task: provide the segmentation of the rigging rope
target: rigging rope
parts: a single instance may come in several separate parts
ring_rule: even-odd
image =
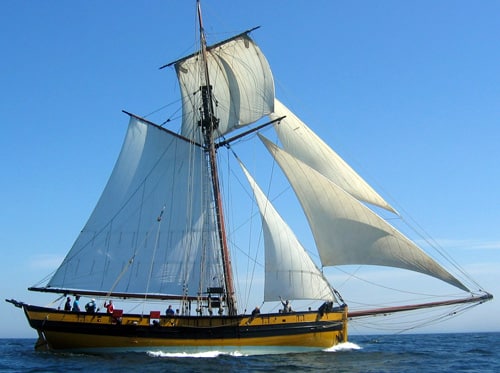
[[[437,296],[433,294],[429,294],[425,293],[415,292],[399,289],[392,287],[380,284],[373,281],[367,280],[363,278],[358,276],[354,273],[351,273],[343,270],[339,267],[335,267],[336,270],[341,272],[349,276],[339,287],[339,288],[343,286],[350,278],[354,278],[361,281],[374,286],[393,291],[399,292],[404,294],[423,295],[421,296],[437,297]],[[360,265],[356,270],[356,273],[360,268],[361,270],[361,266]],[[452,295],[446,295],[447,297]]]
[[[166,206],[164,205],[158,217],[157,218],[157,223],[158,221],[156,236],[152,254],[151,257],[151,261],[150,268],[147,281],[146,286],[144,297],[144,301],[148,300],[147,299],[147,295],[149,291],[149,287],[151,278],[152,277],[155,260],[156,254],[157,249],[159,241],[161,224],[162,220],[162,217]],[[143,304],[143,308],[142,312],[144,315],[145,306],[145,302]]]

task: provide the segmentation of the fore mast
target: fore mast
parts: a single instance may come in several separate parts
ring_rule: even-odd
[[[219,119],[215,117],[214,110],[214,101],[210,81],[207,58],[207,47],[205,34],[202,20],[200,0],[197,0],[197,7],[200,31],[201,55],[201,80],[202,84],[200,88],[202,99],[202,106],[200,109],[200,118],[199,125],[202,129],[204,146],[208,159],[212,184],[216,214],[218,235],[223,265],[225,292],[225,297],[229,315],[236,315],[237,313],[235,296],[230,256],[227,242],[224,219],[222,203],[220,192],[216,155],[216,147],[214,141],[214,134],[218,127]]]

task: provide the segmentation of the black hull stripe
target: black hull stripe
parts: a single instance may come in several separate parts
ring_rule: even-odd
[[[164,326],[153,325],[149,326],[123,325],[118,324],[114,325],[104,325],[84,323],[50,322],[52,321],[32,321],[31,326],[35,329],[41,331],[49,331],[93,335],[104,335],[120,337],[148,338],[153,339],[157,338],[180,339],[249,338],[277,336],[284,336],[302,334],[314,332],[319,333],[335,331],[340,331],[344,328],[341,322],[301,323],[293,323],[270,325],[209,327],[204,328],[188,327]]]

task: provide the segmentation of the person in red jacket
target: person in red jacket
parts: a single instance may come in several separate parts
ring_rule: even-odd
[[[109,302],[109,303],[104,302],[104,306],[107,310],[108,315],[109,314],[113,314],[114,307],[111,299]]]

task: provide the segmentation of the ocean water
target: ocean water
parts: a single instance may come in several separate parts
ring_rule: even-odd
[[[0,339],[0,372],[130,372],[218,372],[319,372],[323,371],[344,372],[500,372],[500,333],[465,334],[422,334],[402,335],[350,336],[350,342],[330,350],[321,352],[254,356],[231,355],[218,353],[182,355],[159,353],[85,354],[42,352],[35,352],[33,348],[35,339]]]

